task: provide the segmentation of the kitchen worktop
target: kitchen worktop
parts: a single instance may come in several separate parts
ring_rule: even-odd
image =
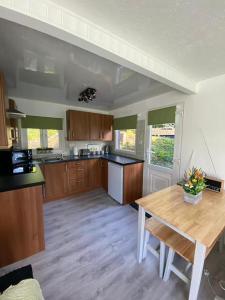
[[[5,176],[0,176],[0,192],[2,192],[19,189],[29,187],[40,185],[44,184],[45,182],[43,175],[40,168],[37,163],[36,168],[36,172],[32,173],[22,174],[9,175]]]
[[[112,154],[105,154],[103,155],[97,155],[79,156],[66,156],[62,158],[54,158],[50,159],[40,160],[39,163],[49,164],[50,163],[57,163],[71,161],[88,160],[93,159],[97,159],[101,158],[117,164],[125,166],[128,165],[139,163],[143,163],[144,161],[142,160],[130,158],[118,155]]]

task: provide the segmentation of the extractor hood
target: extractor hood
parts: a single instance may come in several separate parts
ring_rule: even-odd
[[[8,118],[18,119],[23,118],[27,117],[26,116],[26,114],[18,110],[16,106],[15,101],[13,99],[9,99],[9,108],[6,112]]]
[[[17,119],[26,117],[26,114],[14,108],[15,109],[8,109],[6,113],[8,117],[8,118],[12,118]]]

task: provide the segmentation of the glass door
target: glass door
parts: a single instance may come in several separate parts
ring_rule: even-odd
[[[168,123],[154,124],[148,125],[147,131],[146,146],[146,150],[144,190],[144,194],[148,194],[159,190],[175,184],[179,181],[180,177],[180,158],[182,138],[182,131],[183,109],[183,105],[177,105],[174,120],[174,122]]]

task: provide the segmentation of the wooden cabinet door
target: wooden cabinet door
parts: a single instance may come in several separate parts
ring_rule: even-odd
[[[7,126],[6,121],[6,109],[5,105],[6,103],[5,88],[5,84],[4,77],[2,73],[0,73],[0,148],[7,148],[8,146]]]
[[[77,111],[69,110],[71,111],[67,111],[67,124],[68,140],[88,140],[90,139],[89,124],[89,113],[87,112]]]
[[[5,192],[1,192],[0,203],[0,242],[1,246],[0,267],[8,265],[28,257],[40,251],[44,250],[45,246],[44,236],[43,215],[43,203],[42,186],[34,186],[31,187],[15,190]]]
[[[133,164],[124,166],[124,178],[123,185],[124,183],[123,192],[123,204],[129,204],[142,197],[143,179],[143,163],[135,163],[137,164]]]
[[[104,159],[101,159],[101,183],[103,188],[107,193],[108,191],[108,161]]]
[[[89,113],[89,117],[90,135],[90,140],[101,140],[102,138],[102,115],[100,114],[93,113]]]
[[[89,189],[97,188],[101,186],[101,167],[100,160],[98,159],[91,159],[87,161],[88,163],[88,174],[87,179],[88,177],[88,183]]]
[[[102,140],[105,141],[112,141],[113,139],[113,116],[109,115],[102,115]]]
[[[65,197],[67,194],[67,164],[65,163],[53,163],[51,164],[45,164],[43,170],[44,170],[45,184],[45,201],[47,202],[55,199],[59,199]]]
[[[78,161],[76,162],[68,162],[68,190],[69,194],[77,193],[85,191],[87,189],[86,186],[86,176],[87,172],[86,161]]]

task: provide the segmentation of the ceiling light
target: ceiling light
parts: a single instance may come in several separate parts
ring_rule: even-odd
[[[88,87],[90,88],[88,88],[81,92],[79,96],[78,101],[87,103],[92,101],[96,99],[96,89],[92,88]]]

